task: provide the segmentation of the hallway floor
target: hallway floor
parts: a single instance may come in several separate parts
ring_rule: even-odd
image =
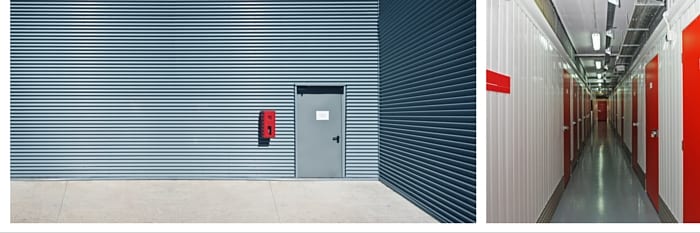
[[[107,223],[218,223],[251,222],[318,222],[323,223],[346,222],[395,222],[416,223],[420,222],[435,223],[435,219],[378,181],[290,181],[263,181],[215,180],[209,181],[187,180],[135,180],[123,181],[11,181],[11,223],[48,223],[59,222],[82,223],[88,222]]]
[[[660,222],[659,217],[639,180],[634,173],[623,146],[620,141],[616,139],[612,130],[605,122],[599,122],[593,132],[589,142],[584,146],[578,166],[574,171],[551,221],[554,222],[565,223],[574,222],[578,223],[595,222],[621,223],[636,222]]]

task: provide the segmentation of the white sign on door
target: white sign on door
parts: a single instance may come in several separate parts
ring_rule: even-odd
[[[329,120],[329,111],[316,111],[316,118],[317,122],[319,120]]]

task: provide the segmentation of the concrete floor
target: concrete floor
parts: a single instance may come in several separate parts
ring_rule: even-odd
[[[378,181],[188,181],[180,180],[170,181],[157,180],[153,181],[11,181],[11,223],[40,222],[79,222],[132,223],[155,222],[170,223],[193,222],[197,223],[226,222],[379,222],[432,223],[436,220]]]
[[[635,175],[623,146],[620,141],[615,138],[614,133],[604,122],[599,122],[592,134],[591,139],[588,144],[584,146],[578,166],[572,175],[571,179],[553,216],[552,222],[576,222],[580,223],[593,222],[623,223],[636,222],[648,222],[655,223],[660,221],[659,217],[639,180]]]

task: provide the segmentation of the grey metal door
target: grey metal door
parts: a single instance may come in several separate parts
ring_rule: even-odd
[[[344,142],[343,127],[344,117],[343,98],[344,88],[341,86],[297,86],[295,109],[296,113],[295,119],[296,163],[296,168],[297,177],[304,178],[330,178],[343,177],[343,154]]]

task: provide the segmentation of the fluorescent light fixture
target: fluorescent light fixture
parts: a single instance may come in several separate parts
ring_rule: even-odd
[[[595,65],[596,69],[601,69],[602,65],[602,62],[600,61],[595,61]]]
[[[612,30],[610,29],[608,30],[606,30],[606,36],[611,38],[612,39],[614,35]]]
[[[597,76],[598,79],[601,79],[602,78],[602,74],[600,73],[598,73]]]
[[[602,85],[602,83],[598,83],[598,86],[601,87]]]
[[[620,5],[619,4],[619,0],[608,0],[608,3],[612,4],[616,6]]]
[[[592,33],[591,38],[592,38],[593,48],[596,51],[600,50],[601,41],[600,40],[600,34],[598,33]]]
[[[609,47],[605,49],[605,53],[608,55],[612,55],[611,48]]]

